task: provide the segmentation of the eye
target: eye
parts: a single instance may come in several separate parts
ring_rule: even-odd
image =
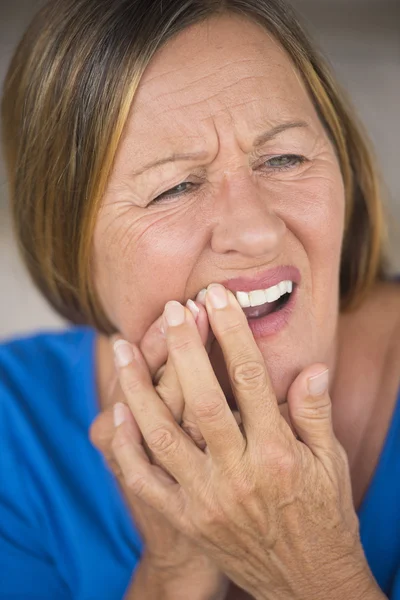
[[[291,154],[285,154],[273,157],[264,162],[262,166],[266,166],[275,171],[281,171],[288,170],[307,162],[307,160],[304,156]],[[193,188],[198,187],[198,184],[186,181],[179,184],[159,195],[150,202],[151,205],[161,202],[170,198],[180,197],[193,191]]]
[[[196,185],[191,182],[182,182],[176,186],[164,192],[152,200],[151,204],[154,204],[166,198],[170,198],[174,197],[183,196],[191,191],[192,187]],[[189,189],[184,186],[192,186]]]
[[[305,163],[308,160],[303,156],[291,154],[286,154],[273,157],[264,162],[263,165],[264,165],[278,171],[290,169]]]

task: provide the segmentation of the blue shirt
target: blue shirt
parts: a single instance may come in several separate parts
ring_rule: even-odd
[[[95,331],[83,327],[55,333],[46,333],[5,343],[0,348],[0,600],[118,600],[122,599],[140,559],[143,543],[133,523],[127,506],[116,482],[100,452],[93,447],[88,437],[89,428],[99,411],[95,371]],[[400,600],[400,404],[399,400],[374,476],[359,512],[362,542],[371,570],[385,594],[393,600]]]

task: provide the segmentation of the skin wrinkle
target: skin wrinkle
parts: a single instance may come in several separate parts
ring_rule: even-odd
[[[241,79],[240,82],[241,84],[247,80],[264,79],[264,76],[262,75],[256,77],[252,75]],[[189,85],[176,91],[174,91],[174,95],[181,95],[184,90],[190,88],[192,84],[187,84]],[[235,87],[239,83],[233,82],[227,86],[224,90],[225,94],[229,90]],[[208,101],[212,100],[220,95],[220,89],[217,92],[208,97]],[[163,97],[173,95],[169,93],[165,93],[157,97],[157,100],[159,100]],[[200,99],[197,104],[199,104],[205,100]],[[184,108],[184,105],[181,107]]]
[[[303,276],[296,309],[288,327],[277,336],[257,342],[266,363],[279,403],[285,402],[288,387],[298,373],[309,363],[323,361],[333,369],[338,306],[338,278],[345,203],[342,177],[335,153],[303,84],[295,74],[292,63],[277,43],[261,29],[248,21],[227,16],[214,23],[198,24],[184,31],[159,50],[146,70],[139,86],[116,158],[106,194],[106,204],[101,208],[95,231],[96,284],[108,316],[123,337],[135,343],[139,342],[150,325],[161,313],[166,301],[174,299],[184,302],[210,283],[244,274],[251,276],[267,268],[285,264],[297,265]],[[133,182],[132,169],[173,152],[191,152],[205,149],[208,153],[207,165],[175,163],[171,169],[155,169],[151,176],[140,177]],[[264,129],[290,121],[306,121],[310,129],[287,130],[255,152],[252,142]],[[262,158],[279,154],[303,154],[310,162],[282,172],[261,165]],[[220,348],[214,342],[210,358],[225,395],[232,394]],[[192,192],[145,206],[152,198],[186,180],[198,185]],[[210,44],[204,44],[208,28]],[[127,203],[127,209],[121,210],[121,202]]]
[[[253,157],[254,155],[255,159],[260,159],[263,155],[261,150],[259,149],[258,149],[253,152]],[[318,142],[318,140],[315,140],[314,142],[315,146]],[[153,176],[156,177],[159,175],[154,173]],[[280,135],[284,135],[286,133],[284,132]],[[210,160],[209,163],[213,161],[211,160]],[[242,147],[241,149],[244,151],[244,150]],[[149,177],[148,173],[147,176],[148,177]],[[164,168],[165,170],[165,165]]]

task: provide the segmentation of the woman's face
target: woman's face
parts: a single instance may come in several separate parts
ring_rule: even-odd
[[[97,288],[109,319],[126,339],[138,343],[154,320],[162,313],[166,302],[173,299],[184,303],[212,282],[224,282],[237,277],[252,278],[267,270],[282,266],[296,267],[301,276],[293,309],[285,327],[255,339],[263,355],[280,403],[284,401],[287,390],[293,379],[305,366],[317,361],[333,362],[337,319],[339,266],[344,217],[344,187],[336,155],[300,77],[286,54],[276,41],[257,25],[235,16],[222,16],[186,29],[158,52],[144,74],[135,98],[98,219],[95,232],[95,275]],[[219,346],[215,342],[211,355],[211,361],[225,392],[230,394]],[[148,169],[147,164],[183,154],[187,155]],[[289,124],[259,140],[255,140],[275,128]]]

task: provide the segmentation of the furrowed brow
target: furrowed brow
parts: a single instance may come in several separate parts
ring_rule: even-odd
[[[147,171],[171,162],[188,161],[202,160],[208,158],[208,154],[205,150],[200,152],[190,153],[174,153],[168,157],[159,159],[146,164],[138,169],[131,172],[132,177],[136,177]],[[289,129],[296,128],[308,128],[308,124],[304,121],[298,121],[279,125],[260,134],[256,137],[253,144],[255,148],[263,145],[281,133]]]
[[[194,153],[175,153],[168,157],[159,159],[155,161],[146,164],[138,170],[131,172],[132,176],[137,176],[149,170],[163,165],[168,163],[181,161],[200,160],[208,158],[208,153],[204,151],[200,152]]]

